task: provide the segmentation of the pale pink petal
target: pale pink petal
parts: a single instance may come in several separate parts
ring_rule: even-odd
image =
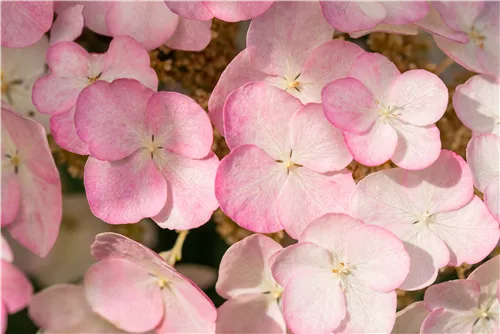
[[[2,295],[1,300],[6,309],[7,313],[11,314],[20,311],[28,305],[33,293],[33,288],[30,282],[22,272],[12,264],[1,259],[1,293]]]
[[[78,136],[87,143],[92,156],[99,159],[111,161],[123,159],[144,146],[142,141],[150,138],[143,138],[146,127],[146,112],[148,100],[155,93],[137,81],[128,79],[120,79],[110,83],[100,80],[83,90],[80,94],[77,102],[75,114],[75,123]]]
[[[395,25],[388,24],[382,23],[378,23],[373,29],[363,30],[358,31],[349,33],[349,36],[354,39],[362,37],[373,32],[380,32],[397,34],[406,35],[418,35],[419,31],[417,26],[413,24]]]
[[[379,1],[368,2],[356,1],[320,1],[323,13],[326,19],[332,26],[341,31],[346,32],[356,31],[374,28],[379,23],[383,22],[387,14],[386,7]]]
[[[481,290],[481,294],[478,301],[482,304],[489,299],[491,303],[491,297],[498,293],[498,282],[500,278],[500,256],[495,256],[482,264],[477,268],[468,276],[467,280],[470,280],[479,283]]]
[[[396,119],[391,122],[398,135],[398,143],[391,159],[399,167],[409,170],[418,170],[423,169],[429,166],[437,160],[441,151],[440,131],[434,124],[426,126],[416,126]]]
[[[230,93],[243,85],[252,81],[261,81],[268,77],[268,75],[253,68],[250,62],[247,49],[245,49],[236,56],[228,65],[223,72],[209,99],[208,106],[210,118],[219,132],[224,136],[223,112],[223,108],[227,98]]]
[[[295,163],[318,172],[326,172],[339,170],[345,167],[352,161],[352,157],[345,144],[342,132],[331,125],[325,117],[321,104],[308,104],[294,115],[291,122],[290,129],[293,150],[291,159]]]
[[[456,62],[461,65],[465,68],[471,71],[480,73],[484,72],[483,68],[481,64],[478,59],[477,54],[479,48],[474,42],[470,41],[466,44],[463,44],[455,42],[439,36],[433,36],[437,46],[447,55]]]
[[[484,200],[487,207],[489,211],[493,216],[496,220],[500,222],[500,179],[498,179],[492,183],[484,189]]]
[[[423,301],[419,301],[411,304],[404,309],[400,311],[396,314],[396,321],[391,333],[396,334],[420,334],[420,329],[424,320],[428,316],[430,312],[426,309]]]
[[[481,191],[485,191],[485,188],[492,183],[498,180],[500,173],[498,166],[498,161],[500,161],[500,137],[492,134],[483,134],[472,138],[468,144],[466,152],[468,164],[472,172],[474,180],[474,185]]]
[[[101,161],[91,157],[87,160],[85,168],[84,181],[88,202],[93,213],[99,218],[110,224],[126,224],[135,223],[144,218],[155,216],[162,208],[167,197],[167,183],[151,158],[149,152],[141,150],[122,160],[111,162]]]
[[[475,21],[478,16],[485,8],[485,2],[457,2],[457,3],[442,1],[435,1],[431,4],[437,9],[446,25],[455,30],[462,30],[464,31],[474,25]]]
[[[361,82],[354,78],[349,77],[334,81],[327,85],[322,91],[322,101],[325,114],[328,120],[336,127],[354,134],[366,134],[375,124],[379,117],[378,106],[375,98],[371,91]]]
[[[15,172],[15,167],[10,162],[10,158],[6,157],[2,151],[2,168],[1,191],[2,196],[1,197],[1,226],[4,227],[15,221],[16,217],[18,214],[21,204],[21,188],[19,180]],[[4,131],[2,128],[2,136]],[[2,137],[2,143],[4,140]]]
[[[429,5],[424,1],[383,1],[383,3],[387,12],[385,17],[384,22],[391,24],[405,24],[412,23],[421,19],[425,17],[429,9]]]
[[[500,24],[498,18],[500,15],[500,5],[496,2],[486,2],[484,10],[477,19],[475,25],[477,28],[485,37],[484,43],[479,45],[479,49],[477,51],[478,60],[482,67],[484,73],[486,73],[498,78],[500,77],[500,57],[498,50],[500,47]]]
[[[57,17],[52,26],[50,33],[50,44],[52,45],[56,43],[64,41],[69,42],[73,41],[80,36],[84,27],[84,20],[83,13],[84,5],[74,5],[76,6],[69,7],[60,12]]]
[[[457,115],[464,124],[470,129],[476,133],[492,133],[500,136],[500,82],[483,75],[476,75],[471,78],[464,84],[458,86],[453,96],[453,105]]]
[[[369,131],[365,134],[358,135],[347,132],[343,132],[344,138],[347,146],[353,156],[354,160],[367,166],[375,166],[380,165],[392,158],[393,155],[397,147],[398,139],[397,133],[392,126],[385,122],[383,119],[379,118]]]
[[[155,215],[151,217],[160,227],[170,229],[185,230],[198,227],[206,223],[219,205],[216,199],[214,187],[216,173],[219,162],[218,158],[212,153],[203,159],[198,160],[186,158],[182,156],[169,152],[163,149],[160,154],[154,156],[154,160],[157,167],[167,181],[168,193],[162,209]]]
[[[8,262],[12,262],[13,260],[13,253],[9,245],[3,236],[3,235],[0,234],[0,255],[1,259],[6,261]]]
[[[412,70],[404,73],[393,81],[389,90],[387,98],[387,103],[394,108],[398,119],[400,119],[408,123],[421,126],[426,125],[433,124],[443,116],[448,103],[448,90],[440,78],[434,74],[424,70]]]
[[[422,325],[420,333],[425,334],[457,333],[472,333],[475,318],[470,316],[457,314],[454,312],[445,310],[444,308],[439,308],[431,312],[424,321]]]
[[[457,30],[452,27],[447,25],[443,20],[439,11],[435,7],[436,2],[434,0],[429,6],[429,10],[427,14],[423,19],[416,22],[415,23],[418,27],[434,35],[437,35],[459,43],[468,43],[468,36],[464,32]],[[461,16],[460,18],[465,16]]]
[[[52,24],[53,16],[53,1],[1,1],[1,45],[7,47],[24,47],[34,44],[41,39],[44,34],[49,30]]]
[[[257,17],[268,10],[273,3],[273,1],[265,0],[267,1],[201,1],[203,5],[212,15],[221,20],[229,22],[235,22],[247,20]]]
[[[106,20],[106,16],[111,7],[113,7],[116,3],[116,1],[89,1],[84,3],[84,15],[85,25],[90,29],[99,34],[108,36],[112,35],[108,28]]]
[[[238,297],[247,294],[257,294],[270,293],[275,288],[276,284],[271,274],[271,265],[270,260],[271,256],[281,250],[282,246],[270,238],[259,234],[248,237],[236,243],[229,248],[224,255],[220,264],[218,280],[216,286],[217,293],[226,299]]]
[[[437,213],[433,221],[429,224],[429,228],[442,240],[446,243],[450,252],[450,266],[458,266],[463,263],[474,264],[484,259],[496,246],[500,235],[498,223],[491,215],[488,211],[485,205],[478,197],[474,196],[471,202],[458,210],[442,213]]]
[[[471,311],[479,306],[479,297],[481,292],[479,283],[471,280],[455,280],[451,281],[445,282],[431,286],[426,290],[424,298],[425,305],[428,310],[433,311],[440,308],[443,308],[452,312],[464,312]]]
[[[286,285],[283,297],[283,313],[287,324],[291,331],[295,333],[303,333],[332,332],[339,324],[346,315],[346,303],[344,295],[339,282],[335,280],[331,272],[326,271],[322,273],[318,273],[307,271],[298,273],[293,276]]]
[[[211,26],[212,22],[211,20],[201,21],[188,19],[183,17],[179,17],[179,23],[174,33],[164,44],[173,49],[189,51],[200,51],[207,47],[211,40]]]
[[[349,201],[350,197],[355,190],[355,184],[350,171],[344,170],[339,172],[319,173],[315,172],[304,167],[292,167],[285,184],[277,200],[277,212],[281,223],[289,235],[296,239],[298,239],[304,229],[311,221],[327,213],[349,213]]]
[[[57,113],[53,114],[50,120],[51,132],[54,139],[59,146],[68,151],[82,155],[87,155],[90,153],[88,149],[88,145],[80,139],[77,133],[74,121],[75,106],[69,110],[65,112]]]
[[[285,2],[277,1],[267,12],[251,21],[247,36],[247,47],[252,65],[257,69],[268,74],[281,76],[287,80],[292,81],[301,73],[307,58],[316,47],[332,39],[334,31],[323,17],[320,6],[315,2]]]
[[[278,219],[275,206],[276,201],[285,183],[287,176],[286,168],[277,162],[258,147],[251,145],[243,145],[235,149],[220,162],[215,181],[215,194],[222,210],[230,217],[241,226],[253,231],[265,233],[277,232],[283,228]]]
[[[161,289],[157,278],[151,275],[142,267],[128,260],[117,258],[110,258],[99,262],[90,267],[85,275],[84,282],[87,299],[93,310],[119,328],[132,332],[143,332],[154,329],[161,321],[164,311]]]
[[[252,144],[257,146],[276,160],[284,160],[290,156],[290,150],[289,123],[294,113],[303,107],[300,101],[284,91],[278,88],[264,83],[256,82],[252,82],[240,88],[232,93],[228,98],[224,107],[224,119],[225,135],[228,146],[232,149],[245,144]]]
[[[178,25],[179,17],[170,11],[163,1],[139,2],[129,2],[125,1],[113,4],[106,15],[106,21],[108,29],[113,36],[127,35],[133,38],[138,42],[143,45],[146,50],[151,50],[165,43],[174,33]]]
[[[211,125],[208,117],[205,111],[192,99],[184,95],[174,92],[160,92],[153,95],[149,100],[147,105],[148,121],[148,129],[155,137],[154,141],[159,145],[165,149],[188,158],[194,158],[199,159],[205,157],[210,152],[213,139],[213,134]]]
[[[264,334],[273,333],[286,333],[286,324],[280,307],[275,297],[271,294],[246,294],[227,301],[218,308],[218,314],[216,328],[216,333],[260,333]]]
[[[203,5],[202,1],[175,1],[167,0],[165,2],[168,8],[173,12],[178,15],[187,19],[204,21],[205,20],[209,20],[213,18],[213,14]]]

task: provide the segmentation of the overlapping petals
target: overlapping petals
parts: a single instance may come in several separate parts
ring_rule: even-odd
[[[272,6],[274,1],[269,0],[263,1],[174,1],[168,0],[164,2],[170,10],[179,15],[188,19],[195,20],[208,20],[214,17],[229,22],[235,22],[252,19],[260,15],[266,11]]]
[[[496,245],[499,239],[499,231],[498,224],[491,215],[482,201],[473,195],[472,178],[471,172],[463,159],[451,152],[443,150],[438,160],[428,168],[418,171],[408,171],[398,168],[373,173],[360,181],[351,199],[351,211],[353,215],[369,224],[377,225],[387,229],[401,238],[411,259],[410,273],[400,288],[406,290],[413,290],[425,287],[433,283],[440,268],[447,265],[458,266],[463,262],[476,263],[484,259]]]
[[[411,304],[404,309],[398,312],[396,316],[396,320],[393,328],[391,332],[393,334],[420,334],[420,330],[423,322],[430,312],[427,309],[423,301],[419,301]]]
[[[84,27],[84,19],[83,14],[84,6],[77,4],[76,5],[67,7],[60,11],[50,30],[50,44],[52,45],[59,42],[69,42],[73,41],[80,36]]]
[[[292,237],[297,238],[308,222],[328,212],[348,212],[348,199],[355,186],[351,174],[342,170],[352,160],[340,132],[328,123],[319,104],[302,105],[299,100],[279,88],[263,83],[249,83],[231,94],[225,105],[224,114],[226,137],[231,153],[222,160],[217,172],[216,181],[216,195],[222,210],[242,227],[258,232],[275,232],[284,228]]]
[[[405,169],[416,170],[426,168],[438,158],[441,147],[439,131],[434,124],[445,112],[448,101],[448,94],[446,86],[435,74],[422,70],[413,70],[400,74],[395,65],[382,55],[366,53],[359,56],[353,64],[349,77],[336,80],[326,86],[322,92],[322,100],[326,117],[337,127],[343,130],[346,143],[356,161],[369,166],[379,165],[390,159],[397,165]]]

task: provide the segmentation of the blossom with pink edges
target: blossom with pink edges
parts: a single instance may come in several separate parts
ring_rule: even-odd
[[[382,55],[373,53],[364,53],[357,58],[348,77],[336,80],[326,85],[322,92],[322,100],[325,114],[329,121],[343,131],[346,143],[355,160],[367,166],[378,166],[390,159],[398,166],[407,169],[416,170],[425,168],[434,162],[440,154],[441,142],[438,129],[434,123],[442,117],[446,109],[448,101],[448,90],[439,77],[424,70],[412,70],[401,74],[394,64]]]
[[[84,21],[83,12],[84,6],[77,4],[75,5],[66,7],[59,12],[55,21],[54,22],[50,31],[50,45],[60,42],[69,42],[73,41],[78,38],[81,34],[84,27]]]
[[[18,115],[5,106],[1,107],[1,115],[2,178],[1,185],[1,226],[7,228],[11,236],[23,246],[32,252],[42,257],[46,256],[54,244],[58,234],[62,216],[62,198],[60,177],[48,144],[45,131],[41,125],[31,120]]]
[[[15,313],[25,308],[29,303],[33,293],[33,288],[30,282],[22,272],[11,263],[13,259],[11,250],[4,238],[0,234],[1,252],[0,254],[1,258],[1,286],[0,290],[1,294],[0,303],[0,317],[1,333],[5,333],[7,328],[7,319],[9,314]]]
[[[465,83],[457,87],[453,96],[453,104],[456,114],[463,123],[476,134],[487,133],[492,133],[500,137],[500,82],[484,75],[476,75],[471,78]]]
[[[482,134],[484,135],[474,136],[468,144],[466,151],[467,161],[472,173],[474,184],[484,195],[484,202],[493,216],[500,222],[500,169],[499,165],[500,157],[500,137],[493,134]]]
[[[84,89],[80,94],[76,106],[75,121],[77,134],[88,146],[91,157],[87,161],[84,173],[84,185],[91,210],[99,218],[110,224],[135,223],[144,218],[151,217],[162,228],[189,230],[206,223],[218,205],[214,193],[214,181],[219,159],[211,152],[212,128],[206,112],[191,98],[174,92],[155,92],[137,81],[129,79],[119,79],[110,83],[100,80]]]
[[[418,301],[420,302],[415,302],[409,305],[404,309],[398,312],[397,312],[394,326],[390,334],[420,334],[420,330],[423,322],[430,312],[427,309],[423,301]]]
[[[315,104],[302,105],[298,99],[278,88],[265,83],[253,82],[238,89],[229,96],[224,109],[224,116],[226,141],[231,151],[221,162],[216,175],[216,195],[222,210],[239,225],[252,231],[266,233],[275,232],[284,229],[294,238],[298,238],[304,227],[313,219],[330,212],[348,213],[348,200],[355,186],[351,173],[344,169],[350,162],[352,158],[344,143],[341,132],[330,125],[324,116],[321,105]]]
[[[433,283],[437,276],[439,269],[447,265],[458,266],[464,262],[471,264],[481,261],[491,252],[498,242],[500,233],[498,224],[488,211],[483,202],[473,194],[472,176],[469,168],[463,159],[451,151],[442,150],[440,156],[436,162],[425,169],[417,171],[409,171],[399,168],[380,171],[369,175],[359,182],[355,191],[351,198],[351,213],[368,224],[380,226],[392,232],[403,240],[411,261],[410,273],[400,288],[404,290],[415,290],[423,288]]]
[[[218,294],[227,299],[225,303],[219,307],[216,327],[217,333],[286,333],[286,326],[281,309],[281,297],[283,289],[274,279],[271,272],[271,266],[279,251],[283,249],[281,245],[268,237],[256,234],[248,237],[230,247],[224,255],[220,263],[219,276],[216,286]]]
[[[176,333],[180,332],[203,333],[215,331],[216,309],[208,297],[195,285],[179,273],[157,254],[144,246],[121,235],[114,233],[104,233],[98,235],[91,247],[91,253],[99,261],[90,268],[85,275],[84,284],[88,301],[94,311],[120,329],[131,332],[142,332],[155,329],[156,333]]]
[[[480,266],[470,274],[466,280],[457,280],[445,282],[429,287],[425,293],[424,299],[425,305],[431,312],[422,324],[421,333],[425,334],[432,333],[498,333],[500,329],[500,302],[497,294],[500,277],[500,256],[496,256]]]
[[[158,79],[156,73],[150,66],[149,55],[141,45],[131,38],[126,36],[121,36],[112,40],[107,52],[103,54],[88,53],[84,48],[73,42],[61,42],[49,47],[47,54],[47,64],[51,72],[36,81],[33,88],[32,100],[38,111],[44,114],[51,115],[50,125],[54,139],[61,147],[69,151],[80,154],[89,154],[88,147],[77,135],[74,122],[75,106],[78,96],[84,88],[98,81],[102,80],[110,82],[119,78],[127,78],[136,79],[151,89],[156,90],[158,85]]]
[[[370,333],[378,333],[389,332],[393,326],[396,314],[396,295],[395,290],[404,280],[410,267],[409,258],[401,241],[391,233],[379,227],[367,225],[360,221],[344,214],[327,214],[310,223],[301,235],[298,244],[290,246],[279,253],[272,266],[272,273],[277,282],[284,287],[283,298],[283,313],[290,330],[295,333],[351,333],[355,332]]]

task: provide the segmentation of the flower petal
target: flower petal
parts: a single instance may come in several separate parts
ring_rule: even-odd
[[[390,333],[397,334],[420,334],[420,329],[424,320],[428,316],[430,312],[426,308],[423,301],[419,301],[411,304],[402,310],[397,312],[396,319],[394,327]]]
[[[9,245],[3,236],[3,235],[0,234],[0,252],[1,259],[6,261],[8,262],[12,262],[13,260],[13,253]]]
[[[210,20],[202,21],[194,20],[182,17],[179,17],[179,22],[174,34],[164,43],[169,47],[176,50],[195,51],[200,51],[207,47],[211,40],[211,29],[212,21]],[[168,1],[164,2],[168,4]]]
[[[489,211],[496,220],[500,222],[500,180],[498,179],[485,188],[484,193],[484,200],[487,207]]]
[[[420,333],[424,334],[453,333],[472,333],[474,322],[474,318],[469,316],[452,312],[447,311],[443,308],[439,308],[430,313],[424,321],[421,328]]]
[[[54,22],[50,31],[50,45],[60,42],[64,41],[71,42],[80,36],[84,27],[84,21],[83,12],[84,6],[78,4],[67,8],[60,12]]]
[[[13,166],[3,152],[2,153],[2,170],[1,189],[1,193],[4,194],[1,198],[1,226],[4,227],[12,223],[16,218],[19,212],[21,205],[21,188],[20,183]],[[2,128],[2,135],[4,134],[4,130]],[[3,137],[1,142],[4,142]]]
[[[437,35],[459,43],[468,43],[468,37],[465,33],[450,26],[444,22],[442,17],[439,11],[435,7],[436,2],[434,2],[429,4],[429,10],[426,16],[421,20],[415,22],[415,25],[433,35]],[[460,16],[457,18],[461,18],[465,16]],[[442,13],[445,14],[446,10]]]
[[[202,1],[174,1],[168,0],[164,2],[171,11],[180,16],[192,20],[201,20],[199,21],[209,20],[213,18],[212,13],[203,5]]]
[[[273,3],[273,1],[201,1],[203,5],[212,15],[221,20],[228,22],[235,22],[247,20],[257,17],[268,10],[268,9]]]
[[[455,42],[439,36],[434,36],[435,43],[446,55],[465,68],[471,71],[475,72],[480,73],[484,72],[483,68],[479,60],[477,55],[479,47],[473,42],[468,42],[467,44],[463,44]]]
[[[424,300],[426,308],[431,311],[441,308],[443,308],[451,312],[465,312],[474,310],[479,305],[480,287],[477,282],[470,280],[453,280],[430,286],[425,293]]]
[[[466,153],[467,161],[472,173],[474,180],[474,184],[479,190],[484,192],[487,186],[498,180],[500,176],[500,172],[498,168],[498,161],[500,161],[500,137],[492,134],[484,134],[482,135],[474,136],[467,145]]]
[[[33,294],[33,288],[30,282],[22,272],[12,264],[1,259],[1,281],[2,303],[5,306],[7,313],[11,314],[19,311],[27,306]]]
[[[106,16],[111,7],[115,5],[117,1],[93,1],[84,4],[84,16],[85,26],[86,26],[93,31],[99,34],[107,36],[111,36],[112,35],[107,25],[106,20]],[[58,1],[55,3],[57,7],[57,5]],[[64,1],[60,3],[65,3]]]
[[[51,129],[52,135],[57,144],[66,150],[74,153],[82,155],[86,155],[90,154],[87,144],[81,140],[77,133],[74,121],[75,110],[76,106],[74,106],[67,111],[53,114],[50,120]]]
[[[374,27],[385,19],[387,13],[386,8],[381,2],[366,2],[358,1],[354,2],[346,1],[320,1],[323,13],[326,19],[332,26],[341,31],[346,32],[356,31],[370,29]]]
[[[482,264],[477,268],[468,276],[467,280],[470,280],[479,283],[481,290],[481,294],[479,298],[479,304],[483,305],[486,301],[487,302],[491,303],[491,297],[498,293],[498,282],[500,278],[500,256],[495,256]]]

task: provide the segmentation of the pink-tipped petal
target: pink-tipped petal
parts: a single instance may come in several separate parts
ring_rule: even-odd
[[[111,258],[100,261],[89,268],[84,278],[85,290],[88,301],[94,311],[112,323],[117,327],[130,332],[143,332],[151,330],[159,324],[164,312],[164,306],[158,278],[151,275],[142,267],[128,260],[119,258]]]
[[[287,175],[286,168],[277,162],[258,147],[251,145],[242,145],[235,149],[220,162],[215,179],[215,193],[221,208],[227,215],[241,226],[253,231],[267,233],[276,232],[283,228],[278,219],[275,206],[278,197],[286,181]]]
[[[498,180],[494,181],[488,186],[484,190],[484,201],[489,211],[496,220],[500,223],[500,179],[496,179]]]
[[[155,93],[137,81],[128,79],[120,79],[110,83],[103,81],[98,81],[83,90],[78,97],[75,114],[75,123],[78,136],[88,144],[90,153],[97,159],[112,161],[123,159],[144,146],[142,141],[150,137],[143,138],[146,131],[146,112],[148,100]]]
[[[214,186],[216,173],[219,161],[215,154],[211,153],[206,157],[202,159],[191,159],[169,152],[166,150],[162,150],[161,155],[155,157],[155,161],[156,165],[167,181],[168,193],[163,207],[159,213],[151,218],[161,227],[171,229],[186,230],[198,227],[206,223],[219,205],[216,199]]]
[[[33,294],[33,288],[30,282],[22,272],[12,264],[1,259],[1,284],[2,302],[6,309],[7,313],[11,314],[19,311],[27,306]]]
[[[317,3],[311,2],[284,2],[276,1],[272,7],[265,13],[251,22],[247,36],[247,47],[252,65],[257,69],[268,74],[281,76],[288,80],[293,81],[301,73],[307,58],[312,50],[318,46],[332,39],[334,31],[325,20]]]
[[[320,1],[323,13],[326,19],[332,26],[341,31],[348,32],[370,29],[374,27],[379,23],[383,22],[387,14],[386,7],[379,1],[368,2],[356,1]]]
[[[428,310],[433,311],[440,308],[444,308],[448,310],[461,312],[472,310],[478,306],[480,294],[481,292],[479,283],[471,280],[455,280],[434,285],[428,288],[425,293],[424,299],[425,305]]]
[[[60,42],[64,41],[69,42],[73,41],[80,36],[84,27],[84,20],[83,13],[84,5],[75,5],[65,9],[61,12],[58,15],[52,26],[50,33],[50,45]]]
[[[479,283],[481,290],[481,294],[479,298],[479,303],[483,303],[488,301],[493,296],[498,293],[498,283],[500,279],[500,256],[495,256],[482,264],[477,268],[468,276],[467,280],[470,280]]]
[[[257,17],[268,10],[273,3],[273,1],[268,0],[264,1],[201,1],[203,5],[212,15],[221,20],[229,22],[235,22],[247,20]]]
[[[50,120],[50,124],[51,130],[52,135],[57,144],[67,151],[82,155],[86,155],[90,154],[87,144],[81,140],[77,133],[74,121],[75,107],[74,105],[71,109],[65,112],[57,113],[53,114]]]
[[[2,151],[2,168],[1,191],[2,196],[1,197],[1,226],[4,227],[12,223],[17,217],[21,204],[21,188],[20,181],[15,172],[15,167],[11,164],[8,157]],[[1,141],[4,141],[3,137]]]
[[[383,3],[387,12],[384,22],[391,24],[406,24],[415,22],[424,18],[428,12],[430,6],[424,1],[390,1],[388,2],[384,1]]]
[[[106,16],[109,10],[115,5],[116,5],[116,1],[90,1],[84,3],[84,17],[85,25],[91,30],[99,34],[107,36],[112,36],[107,24],[106,20]],[[61,1],[56,1],[56,8],[57,4]],[[65,1],[61,2],[65,4]]]
[[[203,5],[202,1],[174,1],[168,0],[164,2],[170,10],[176,14],[187,19],[194,20],[204,21],[205,20],[209,20],[213,18],[213,14]]]
[[[165,43],[165,45],[173,49],[189,51],[200,51],[207,47],[211,40],[211,28],[212,22],[211,20],[201,21],[188,19],[183,17],[179,17],[179,23],[174,33]]]
[[[396,34],[405,35],[418,35],[419,31],[417,26],[413,24],[395,25],[388,24],[384,23],[378,23],[373,29],[363,30],[358,31],[349,33],[349,36],[354,39],[362,37],[373,32],[380,32]]]
[[[9,245],[3,236],[3,235],[0,234],[0,255],[2,260],[4,260],[8,262],[12,262],[13,260],[13,253]]]
[[[443,20],[439,11],[435,8],[434,4],[437,2],[433,2],[429,7],[429,10],[426,16],[422,19],[416,22],[415,21],[415,25],[424,30],[434,35],[440,36],[459,43],[468,43],[468,38],[467,34],[461,31],[457,30],[452,27],[448,26]]]
[[[443,308],[438,308],[430,313],[424,321],[420,329],[420,333],[425,334],[457,333],[473,333],[474,318],[461,315],[462,314],[457,314],[451,311],[448,311]]]
[[[500,137],[492,134],[484,134],[482,135],[474,136],[468,144],[466,151],[467,161],[472,173],[474,180],[474,184],[479,190],[484,192],[487,187],[494,182],[498,182],[500,176],[500,172],[498,168],[498,162],[500,159]]]
[[[391,333],[396,334],[420,334],[420,329],[424,320],[430,313],[425,306],[424,301],[419,301],[411,304],[396,314],[396,321]]]

